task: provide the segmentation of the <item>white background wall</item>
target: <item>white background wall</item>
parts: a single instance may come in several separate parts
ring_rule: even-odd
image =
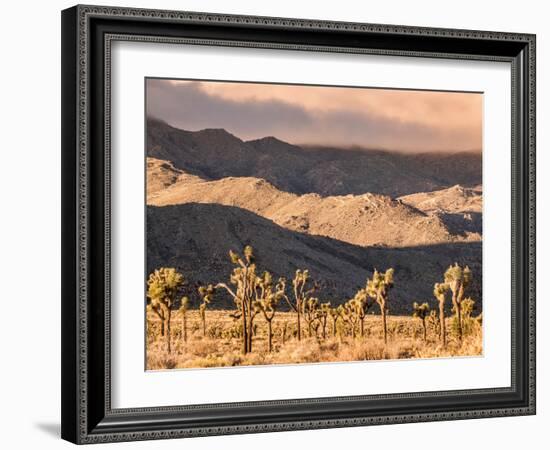
[[[46,2],[12,2],[2,7],[0,91],[1,130],[0,223],[0,353],[0,443],[3,448],[65,448],[71,445],[59,439],[60,369],[60,15],[60,10],[73,5],[70,1],[53,0]],[[391,0],[380,2],[282,0],[265,2],[246,0],[158,0],[112,0],[105,3],[112,5],[353,21],[537,33],[538,43],[538,206],[538,277],[543,283],[550,270],[544,251],[549,248],[549,237],[541,231],[550,225],[548,202],[544,197],[550,192],[550,178],[544,174],[550,167],[548,152],[550,141],[546,125],[550,119],[550,91],[544,80],[550,79],[550,32],[545,2],[526,0],[521,2],[465,0],[459,2]],[[550,424],[548,376],[549,355],[545,343],[550,342],[549,327],[543,327],[550,312],[544,291],[540,287],[538,302],[539,329],[538,337],[538,416],[296,432],[120,444],[117,448],[174,448],[183,446],[190,449],[217,448],[298,448],[302,446],[332,449],[345,445],[376,448],[442,448],[450,449],[479,448],[545,448],[544,426]],[[17,309],[23,301],[27,307],[22,318]]]

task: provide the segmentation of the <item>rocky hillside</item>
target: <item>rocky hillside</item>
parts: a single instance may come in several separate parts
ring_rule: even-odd
[[[482,233],[482,193],[481,186],[477,186],[473,188],[465,188],[459,185],[455,185],[447,189],[431,192],[418,193],[400,197],[402,202],[423,211],[428,214],[439,217],[450,232],[461,235],[470,239],[480,240]]]
[[[304,148],[292,145],[271,137],[250,141],[244,141],[222,129],[209,129],[193,132],[177,129],[155,119],[149,119],[147,125],[147,146],[148,156],[171,162],[175,168],[205,179],[220,179],[228,177],[252,177],[264,179],[282,191],[299,194],[316,193],[325,196],[371,193],[388,195],[392,197],[441,189],[457,184],[470,187],[481,183],[481,154],[472,152],[445,154],[422,153],[410,154],[362,149]]]
[[[400,197],[401,201],[425,212],[430,212],[443,211],[453,213],[482,213],[482,192],[480,187],[472,188],[465,188],[459,185],[456,185],[449,188],[432,192],[422,192]]]
[[[146,190],[147,188],[147,204],[151,203],[158,195],[162,196],[167,188],[174,184],[191,183],[195,181],[204,181],[199,177],[187,174],[181,170],[175,168],[172,163],[154,158],[147,157],[146,161],[147,167],[146,171],[147,175]]]
[[[197,203],[217,204],[241,208],[273,221],[278,225],[288,229],[313,235],[325,236],[361,246],[379,245],[397,247],[480,239],[475,233],[462,233],[448,227],[440,215],[427,213],[387,196],[372,194],[321,197],[317,194],[298,195],[280,191],[265,180],[251,177],[230,177],[213,181],[205,181],[196,176],[190,176],[168,164],[148,157],[148,203],[157,206]],[[159,191],[158,186],[164,186]]]

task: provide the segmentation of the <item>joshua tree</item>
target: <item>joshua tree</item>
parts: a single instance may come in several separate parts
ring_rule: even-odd
[[[435,283],[433,292],[434,296],[438,301],[439,305],[440,334],[440,337],[443,347],[446,347],[447,341],[446,337],[445,314],[445,306],[446,294],[449,290],[449,286],[445,283]]]
[[[301,315],[303,314],[304,306],[315,290],[315,286],[308,288],[309,274],[308,270],[300,270],[298,269],[295,274],[293,281],[294,303],[290,302],[286,296],[285,298],[290,307],[296,312],[297,318],[297,334],[298,340],[301,340]]]
[[[379,272],[375,269],[372,279],[367,281],[367,285],[366,289],[369,297],[374,298],[380,308],[383,324],[384,343],[387,344],[387,322],[386,317],[388,309],[388,304],[389,292],[393,285],[393,275],[394,271],[393,268],[388,268],[385,273]]]
[[[471,318],[472,315],[475,308],[475,302],[470,296],[462,301],[461,311],[463,320],[467,320],[467,319]]]
[[[441,324],[439,319],[438,314],[435,309],[432,309],[427,317],[428,323],[433,331],[434,334],[440,339],[441,339]]]
[[[456,262],[455,265],[448,268],[444,275],[445,282],[449,287],[452,292],[452,301],[456,316],[458,330],[459,340],[462,341],[462,315],[461,311],[465,290],[471,282],[472,276],[471,271],[468,266],[461,268]]]
[[[369,310],[374,303],[374,301],[369,303],[369,296],[366,289],[359,289],[351,301],[351,305],[354,309],[359,324],[360,330],[360,336],[364,338],[364,320]]]
[[[356,338],[356,326],[358,322],[359,318],[358,319],[357,311],[354,300],[352,299],[342,305],[341,314],[342,320],[349,325],[351,337]]]
[[[316,298],[310,296],[303,304],[303,312],[304,318],[306,322],[308,331],[308,336],[312,338],[312,330],[313,324],[317,321],[318,315],[319,300]]]
[[[252,246],[246,245],[242,256],[230,250],[229,254],[232,262],[236,267],[234,268],[230,278],[231,285],[235,286],[235,290],[231,289],[226,283],[219,283],[214,287],[225,289],[232,297],[236,307],[236,311],[233,316],[235,318],[240,318],[242,322],[242,350],[244,354],[249,353],[252,349],[253,320],[258,310],[254,305],[256,298],[256,289],[257,277]]]
[[[337,333],[341,342],[343,341],[343,337],[346,333],[346,322],[347,322],[346,318],[347,312],[345,306],[346,305],[340,305],[336,308],[337,310],[338,316],[336,316],[342,320],[335,320],[334,323],[336,327],[337,331]]]
[[[202,300],[201,304],[199,306],[199,312],[201,319],[202,324],[203,336],[206,336],[206,312],[207,306],[213,299],[215,291],[215,287],[211,284],[205,286],[201,286],[197,289]]]
[[[337,331],[337,326],[338,318],[339,320],[341,314],[341,310],[339,306],[335,308],[330,308],[330,309],[329,313],[332,320],[332,326],[333,336],[336,337]]]
[[[189,299],[187,296],[183,296],[185,297],[182,297],[179,312],[181,317],[182,325],[182,336],[185,343],[187,342],[187,318],[186,314],[189,306]]]
[[[146,308],[147,312],[152,312],[156,314],[160,321],[160,335],[165,338],[165,333],[166,311],[161,302],[157,301],[158,300],[149,299],[147,303]]]
[[[255,308],[261,312],[267,323],[268,327],[268,352],[272,352],[272,339],[273,335],[272,328],[272,322],[274,318],[279,301],[285,295],[286,281],[284,278],[280,278],[276,286],[273,286],[273,282],[271,274],[265,271],[262,277],[257,277],[256,280],[255,294],[256,294]]]
[[[472,326],[475,322],[472,317],[475,307],[475,301],[470,297],[469,297],[462,300],[461,305],[461,322],[462,330],[463,334],[467,334],[471,332]],[[479,317],[475,319],[479,325],[480,323],[481,325]],[[455,319],[455,325],[457,322],[455,317]]]
[[[323,339],[326,339],[326,332],[327,320],[330,313],[332,309],[331,306],[330,302],[326,302],[321,304],[320,308],[318,310],[317,315],[321,325],[322,329],[322,335]]]
[[[426,322],[426,318],[429,314],[430,310],[428,303],[424,303],[420,305],[415,301],[413,304],[413,317],[419,318],[421,321],[423,332],[423,339],[425,343],[427,340]]]
[[[173,268],[163,268],[153,271],[149,276],[147,283],[148,286],[147,295],[150,300],[151,310],[155,311],[161,320],[163,332],[165,327],[166,346],[168,353],[171,353],[171,311],[175,301],[178,291],[184,283],[183,276]]]

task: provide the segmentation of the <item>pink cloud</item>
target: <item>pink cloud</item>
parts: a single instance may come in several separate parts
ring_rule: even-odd
[[[472,93],[363,88],[355,88],[225,82],[209,82],[149,79],[148,84],[148,112],[180,128],[191,129],[221,127],[244,139],[251,139],[272,135],[292,143],[301,144],[356,146],[391,149],[405,151],[437,151],[480,150],[482,146],[482,94]]]

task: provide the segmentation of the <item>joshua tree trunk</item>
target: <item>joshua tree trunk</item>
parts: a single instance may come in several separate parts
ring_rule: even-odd
[[[337,319],[333,319],[333,336],[336,337],[337,333],[337,320],[339,319],[335,318]]]
[[[423,316],[421,319],[422,320],[423,334],[423,338],[424,342],[427,342],[427,333],[425,319]]]
[[[242,322],[242,333],[243,331],[242,340],[243,345],[242,349],[244,355],[248,353],[248,335],[247,330],[246,315],[246,311],[244,305],[244,300],[241,312]]]
[[[153,310],[160,320],[161,336],[164,337],[165,335],[165,325],[164,327],[165,316],[158,311],[157,309],[153,309]]]
[[[326,338],[326,318],[323,323],[322,333],[323,339],[324,341]]]
[[[461,303],[457,301],[456,305],[456,310],[458,328],[459,340],[461,343],[462,341],[463,336],[462,323]]]
[[[166,322],[166,337],[167,349],[168,353],[171,353],[171,321],[170,312],[168,312]]]
[[[272,323],[270,319],[268,322],[268,352],[272,353]]]
[[[387,324],[386,311],[385,306],[383,309],[382,307],[382,311],[383,329],[384,343],[387,344]]]
[[[248,335],[248,352],[252,352],[252,348],[253,334],[252,325],[250,322],[249,326]]]
[[[460,290],[456,290],[458,291],[453,291],[452,298],[452,302],[454,306],[457,324],[459,339],[460,342],[462,342],[462,333],[461,312],[461,305],[459,299],[460,294]]]
[[[206,323],[205,316],[204,313],[201,317],[202,323],[203,336],[206,336]]]
[[[378,295],[376,300],[378,304],[379,305],[383,323],[383,331],[384,343],[387,344],[387,330],[386,309],[386,300],[383,295],[379,294]]]
[[[286,342],[286,338],[287,326],[287,322],[285,321],[283,326],[282,333],[282,340],[283,346]]]
[[[182,333],[184,342],[187,343],[187,320],[186,315],[184,312],[182,315]]]
[[[253,334],[253,317],[251,312],[249,308],[249,317],[247,335],[247,352],[252,352]]]
[[[364,318],[361,318],[360,321],[360,336],[361,338],[364,337]]]
[[[444,303],[440,301],[439,304],[440,327],[440,338],[444,348],[445,347],[447,343],[446,338],[446,329],[445,320]]]
[[[300,313],[301,305],[298,304],[297,307],[297,337],[300,342],[301,339],[301,326]]]

